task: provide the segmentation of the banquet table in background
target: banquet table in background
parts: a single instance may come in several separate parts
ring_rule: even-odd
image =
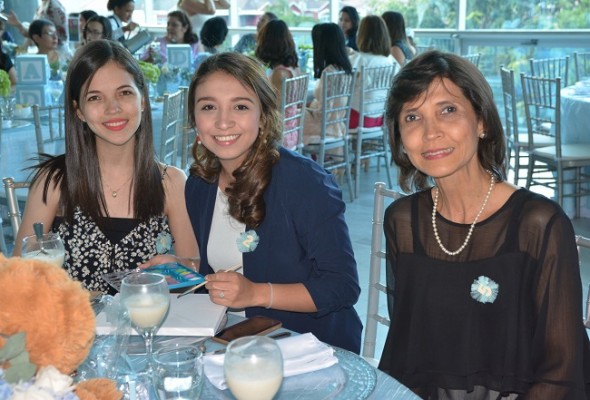
[[[561,89],[561,124],[562,140],[564,144],[573,143],[590,143],[590,87],[578,82],[578,84]],[[590,197],[581,197],[581,217],[590,218]],[[574,215],[574,198],[565,198],[563,206],[564,210],[570,217]],[[570,186],[566,190],[573,190]]]

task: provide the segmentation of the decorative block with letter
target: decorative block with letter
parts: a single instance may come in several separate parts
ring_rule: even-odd
[[[169,65],[184,69],[190,69],[192,65],[193,58],[191,45],[186,44],[167,44],[167,57]]]
[[[47,55],[20,55],[16,57],[15,66],[17,73],[17,79],[18,85],[39,85],[46,84],[50,77],[49,65]]]
[[[22,85],[19,83],[16,87],[16,98],[17,104],[30,104],[28,105],[37,104],[40,106],[45,106],[49,104],[48,97],[49,93],[48,90],[47,85]]]

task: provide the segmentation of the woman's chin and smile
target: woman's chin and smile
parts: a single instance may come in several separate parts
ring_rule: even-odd
[[[132,130],[130,128],[130,121],[127,119],[113,119],[103,123],[97,129],[93,129],[97,138],[107,143],[118,146],[123,146],[130,142],[134,137],[137,131],[138,127]]]

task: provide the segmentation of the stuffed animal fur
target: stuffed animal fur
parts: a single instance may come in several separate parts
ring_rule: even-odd
[[[70,375],[85,360],[93,344],[95,332],[95,316],[89,300],[90,293],[82,288],[81,284],[71,279],[65,270],[50,264],[32,259],[6,258],[0,253],[0,321],[0,349],[5,342],[1,335],[9,336],[19,332],[26,332],[26,346],[31,362],[39,368],[45,366],[52,365],[65,374]],[[105,379],[94,379],[79,384],[76,393],[81,400],[117,400],[122,398],[122,393],[117,390],[113,381]]]

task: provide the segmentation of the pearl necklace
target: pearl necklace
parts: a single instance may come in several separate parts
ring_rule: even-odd
[[[493,174],[489,171],[487,171],[491,176],[489,189],[485,197],[482,205],[479,211],[471,225],[468,233],[462,245],[455,251],[450,251],[443,245],[438,232],[436,224],[436,215],[438,203],[439,191],[438,187],[435,187],[435,192],[433,208],[432,213],[432,224],[435,238],[439,246],[443,252],[451,256],[457,255],[462,252],[467,245],[472,235],[474,228],[486,205],[488,201],[495,184],[495,179]]]

